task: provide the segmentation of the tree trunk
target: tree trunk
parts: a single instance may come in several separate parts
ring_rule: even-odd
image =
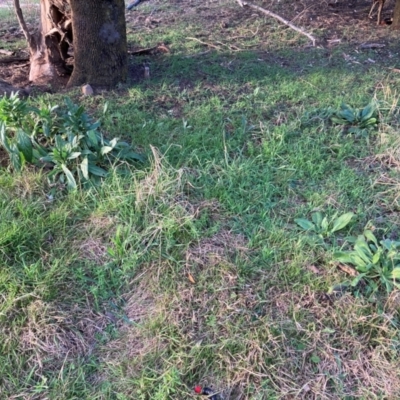
[[[18,18],[29,44],[31,64],[29,80],[36,84],[49,84],[74,86],[87,83],[96,86],[110,87],[126,80],[127,76],[127,50],[124,0],[40,0],[41,19],[39,31],[32,36],[28,31],[24,23],[18,0],[14,0]]]
[[[96,86],[114,86],[118,83],[127,80],[127,48],[125,14],[125,0],[71,0],[72,22],[74,37],[74,69],[68,85],[73,86],[87,83]]]
[[[392,29],[400,29],[400,0],[396,0],[393,16]]]
[[[37,84],[45,84],[49,83],[58,84],[64,84],[68,75],[68,70],[66,64],[67,53],[69,45],[67,43],[72,40],[72,27],[70,21],[70,8],[67,0],[40,0],[40,23],[38,31],[32,35],[26,30],[24,32],[27,38],[30,50],[30,60],[31,64],[30,69],[29,80]]]

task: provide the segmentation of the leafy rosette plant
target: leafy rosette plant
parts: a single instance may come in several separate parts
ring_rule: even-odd
[[[357,109],[353,108],[347,104],[343,103],[340,108],[340,110],[336,111],[331,117],[331,121],[337,124],[344,125],[348,128],[347,132],[352,133],[363,136],[367,136],[372,127],[373,128],[376,127],[378,123],[377,111],[378,111],[376,102],[371,102],[365,107],[361,109]]]
[[[354,213],[350,212],[344,214],[338,217],[338,214],[336,213],[329,219],[320,212],[316,212],[311,215],[311,221],[306,219],[302,218],[295,219],[295,222],[303,229],[312,233],[316,235],[321,239],[323,239],[331,236],[335,233],[343,229],[350,223],[354,216]]]
[[[355,241],[354,245],[352,250],[335,252],[333,256],[336,261],[345,264],[349,264],[353,266],[359,274],[352,280],[351,285],[355,287],[362,280],[366,282],[370,291],[375,293],[381,285],[389,293],[395,288],[400,289],[400,242],[387,239],[379,241],[377,239],[371,230],[366,229]]]

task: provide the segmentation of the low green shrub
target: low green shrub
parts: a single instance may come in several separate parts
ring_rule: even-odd
[[[19,98],[17,93],[9,97],[4,96],[0,101],[0,144],[8,153],[10,160],[10,164],[15,171],[21,171],[27,163],[48,169],[48,177],[51,184],[56,183],[67,186],[68,190],[76,190],[77,188],[99,183],[101,179],[105,177],[110,166],[118,162],[134,163],[143,161],[143,156],[133,151],[132,146],[118,138],[106,139],[99,130],[100,122],[93,122],[83,107],[75,104],[69,99],[65,99],[65,107],[46,105],[39,107],[30,106],[26,100]]]

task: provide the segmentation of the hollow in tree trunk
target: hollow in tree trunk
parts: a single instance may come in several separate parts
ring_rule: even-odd
[[[114,86],[119,82],[125,81],[127,76],[127,51],[124,0],[40,0],[41,17],[39,30],[35,34],[31,34],[25,25],[19,4],[19,0],[14,0],[18,18],[29,45],[31,64],[29,80],[36,84],[64,84],[68,82],[68,87],[87,83],[96,86]]]

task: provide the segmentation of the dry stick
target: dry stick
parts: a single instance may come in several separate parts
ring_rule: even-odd
[[[213,48],[218,50],[220,49],[219,47],[209,43],[205,42],[202,41],[196,38],[192,37],[187,37],[187,39],[194,40],[202,44]]]
[[[294,30],[308,37],[312,42],[313,46],[315,46],[316,40],[316,38],[307,32],[300,28],[294,25],[290,22],[282,17],[270,11],[256,5],[254,5],[245,1],[237,0],[238,4],[242,7],[246,6],[261,12],[278,20],[284,24],[288,26]]]
[[[14,0],[14,6],[18,20],[18,21],[27,41],[30,48],[30,49],[34,48],[34,41],[33,37],[30,33],[24,19],[20,5],[20,4],[19,0]]]
[[[0,64],[12,63],[17,62],[29,61],[29,57],[24,57],[12,56],[10,57],[6,57],[0,58]]]

